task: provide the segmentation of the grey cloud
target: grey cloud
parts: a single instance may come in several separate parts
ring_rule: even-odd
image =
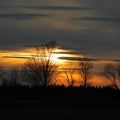
[[[16,27],[15,28],[11,26],[6,26],[4,30],[1,27],[0,29],[1,33],[0,40],[1,38],[0,45],[1,43],[0,49],[15,49],[22,46],[37,45],[39,45],[48,41],[55,40],[57,40],[56,41],[60,47],[67,49],[71,49],[76,50],[76,48],[78,52],[78,49],[80,53],[85,53],[89,54],[94,53],[99,53],[97,52],[102,51],[111,50],[109,51],[116,50],[120,50],[119,44],[120,46],[120,41],[117,39],[120,39],[119,34],[113,35],[115,34],[106,34],[102,32],[86,32],[80,31],[62,30],[58,30],[54,28],[50,27],[51,28],[45,27],[45,29],[41,29],[41,27],[37,31],[34,27],[33,29],[29,28],[28,29],[27,31],[23,29],[20,29]]]
[[[68,60],[69,60],[72,61],[70,60],[77,61],[84,61],[84,58],[78,57],[59,57],[59,59]],[[98,61],[95,59],[91,58],[87,58],[87,61]]]
[[[72,61],[70,60],[77,61],[80,59],[78,57],[74,58],[76,57],[59,57],[59,59],[68,60]]]
[[[55,52],[53,53],[60,54],[77,54],[77,52],[75,51],[71,52],[73,51],[69,52]],[[64,47],[63,49],[65,49]],[[71,50],[70,48],[69,50]]]
[[[6,14],[7,15],[2,15],[0,14],[1,17],[0,18],[5,18],[7,19],[4,23],[2,19],[1,25],[2,24],[3,24],[3,28],[0,24],[1,27],[0,28],[1,35],[0,36],[0,49],[16,49],[22,46],[27,45],[37,45],[42,43],[40,42],[46,42],[51,40],[55,40],[59,43],[57,44],[63,47],[61,48],[73,48],[74,51],[76,49],[83,53],[90,54],[95,53],[98,55],[100,50],[102,54],[105,50],[109,51],[116,50],[120,50],[120,46],[119,48],[120,43],[119,38],[120,40],[119,32],[118,34],[114,33],[106,33],[99,31],[99,28],[96,28],[99,26],[92,27],[94,28],[91,27],[93,24],[89,27],[89,26],[83,30],[66,30],[67,29],[62,30],[58,30],[58,29],[53,27],[51,24],[46,22],[47,17],[46,17],[37,23],[34,23],[37,21],[32,21],[29,23],[30,25],[28,25],[22,24],[24,25],[17,23],[10,22],[12,21],[8,19],[22,19],[24,23],[24,19],[29,19],[27,18],[31,19],[38,16],[38,14],[32,15],[29,14],[26,18],[24,11],[16,11],[19,12],[24,13],[24,15],[18,15],[16,16],[15,14],[11,16]],[[106,17],[104,18],[109,18],[109,21],[108,19],[98,18],[100,17],[94,18],[88,18],[92,20],[87,20],[90,21],[104,21],[114,22],[118,21],[117,23],[119,24],[119,20],[116,20],[111,17],[104,16]],[[45,8],[45,6],[44,5],[44,9],[42,8],[40,9],[46,10],[55,10],[51,12],[53,12],[56,10],[60,11],[63,8],[59,8],[60,6],[59,4],[57,9],[57,7],[51,8],[47,7],[47,6],[51,5],[47,3]],[[80,26],[79,28],[81,29],[80,22],[76,22],[77,20],[75,21],[71,21],[73,22],[72,24],[76,23],[77,26]],[[65,9],[65,10],[70,9],[73,11],[74,5],[73,8],[67,8],[67,5]],[[46,27],[44,24],[42,27],[42,23],[46,23]],[[90,0],[89,1],[92,5],[92,1]],[[33,27],[32,28],[31,23],[33,24]],[[113,30],[114,30],[114,28],[110,28]],[[78,11],[78,8],[75,10]],[[22,10],[26,10],[24,9],[19,9]],[[40,5],[42,4],[38,4],[38,6]],[[98,15],[99,16],[100,16],[99,12]],[[103,27],[105,26],[101,26],[99,27]],[[32,0],[30,1],[33,1],[34,4],[34,1]],[[27,24],[27,21],[26,20],[26,24]],[[99,0],[98,0],[99,2],[101,1]],[[97,9],[96,12],[98,12]],[[39,8],[37,8],[38,9],[39,11]],[[81,20],[84,21],[86,20]]]
[[[114,62],[120,62],[120,59],[114,59],[116,60],[111,60]]]
[[[101,14],[105,16],[112,17],[116,17],[120,16],[119,12],[120,14],[120,0],[84,0],[81,2],[85,2],[83,3],[87,4],[93,8],[96,13],[96,15]],[[76,0],[78,3],[78,5],[81,1],[82,0]]]
[[[87,21],[100,22],[120,22],[120,18],[114,18],[100,17],[82,17],[78,18],[73,18],[73,20],[83,21]]]
[[[92,8],[85,7],[71,6],[19,6],[17,7],[21,7],[24,8],[22,7],[27,8],[33,9],[46,10],[57,10],[60,11],[58,10],[67,11],[74,11],[85,10],[89,10]]]
[[[14,19],[19,20],[32,19],[38,17],[49,17],[52,15],[44,14],[40,14],[26,13],[0,13],[0,19]]]
[[[87,33],[92,32],[100,32],[100,30],[96,29],[79,29],[79,31],[84,32],[89,32]]]

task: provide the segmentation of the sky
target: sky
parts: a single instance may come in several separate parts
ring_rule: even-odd
[[[82,53],[90,54],[98,56],[103,56],[115,52],[115,54],[119,54],[120,49],[119,44],[120,46],[120,33],[119,35],[120,27],[120,9],[119,7],[120,1],[118,0],[65,0],[0,0],[0,50],[11,50],[33,45],[37,45],[48,41],[55,40],[61,47],[71,49],[78,51]]]
[[[80,54],[87,54],[91,56],[96,59],[110,59],[108,60],[120,59],[120,33],[119,35],[120,29],[120,0],[0,0],[0,51],[1,57],[6,55],[12,51],[20,51],[29,47],[39,45],[49,41],[56,41],[59,46],[64,49],[68,49]],[[5,61],[10,62],[10,60],[2,60],[2,64],[5,64]],[[13,61],[16,62],[16,60]]]

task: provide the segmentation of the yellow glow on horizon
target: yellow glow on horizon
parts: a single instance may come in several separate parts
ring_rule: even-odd
[[[14,66],[19,66],[23,65],[26,61],[27,60],[33,55],[35,54],[35,48],[28,48],[24,49],[9,51],[0,51],[0,65],[4,66],[2,67],[10,68]],[[53,52],[55,52],[52,57],[52,58],[56,63],[60,64],[64,64],[64,63],[66,60],[59,59],[59,57],[63,57],[70,56],[70,55],[65,53],[64,55],[64,52],[69,52],[69,50],[58,49],[58,48]]]
[[[25,48],[27,49],[23,49],[11,51],[0,51],[0,66],[2,65],[4,67],[8,69],[13,68],[11,67],[16,67],[18,68],[22,66],[31,56],[35,54],[35,48]],[[76,66],[75,68],[77,68],[78,67],[77,62],[73,60],[61,59],[59,58],[62,57],[64,58],[69,57],[73,58],[76,57],[76,58],[81,57],[82,59],[83,55],[72,54],[72,50],[66,50],[57,48],[54,52],[52,57],[53,61],[56,61],[54,62],[60,65],[60,70],[61,68],[65,68],[69,67],[70,62],[74,62],[72,64]],[[109,82],[105,80],[102,76],[94,76],[90,81],[91,84],[95,86],[101,86],[108,85],[109,83]],[[111,61],[99,61],[97,62],[97,61],[93,63],[95,63],[95,67],[94,72],[95,73],[101,69],[102,71],[102,65],[103,67],[104,63],[108,63]],[[65,76],[62,72],[61,75],[58,77],[56,78],[58,79],[57,84],[62,85],[63,83],[66,87],[67,85],[67,84]],[[76,74],[74,75],[75,81],[75,86],[78,86],[82,84],[82,81],[78,74]]]
[[[9,68],[17,66],[21,66],[23,63],[24,65],[24,63],[29,55],[29,54],[23,51],[20,50],[16,51],[0,51],[0,57],[1,61],[0,59],[0,65],[1,65],[6,68]]]
[[[90,86],[100,87],[103,86],[107,86],[111,84],[109,80],[106,80],[104,77],[95,75],[89,80],[88,79],[88,84],[89,82]],[[55,84],[58,85],[63,85],[67,87],[68,86],[69,86],[65,75],[62,71],[61,73],[57,78],[57,80]],[[83,85],[83,81],[79,74],[77,73],[75,73],[73,77],[74,79],[74,85],[72,86],[79,86]]]

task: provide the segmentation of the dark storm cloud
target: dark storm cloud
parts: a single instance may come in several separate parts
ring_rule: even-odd
[[[34,9],[45,10],[57,10],[60,11],[58,10],[67,11],[75,11],[84,10],[88,10],[92,9],[88,7],[84,7],[72,6],[39,6],[35,5],[37,6],[19,6],[17,7],[26,8]]]
[[[32,19],[38,17],[49,17],[52,15],[44,14],[40,14],[26,13],[0,13],[0,19],[12,19],[21,20]]]
[[[120,22],[120,18],[114,18],[100,17],[82,17],[78,18],[73,18],[72,20],[84,21],[88,21],[99,22]]]

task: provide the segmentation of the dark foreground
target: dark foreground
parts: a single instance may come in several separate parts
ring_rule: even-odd
[[[86,119],[93,120],[120,120],[120,91],[115,91],[109,88],[102,89],[90,88],[52,88],[42,89],[36,88],[32,89],[24,88],[11,88],[3,89],[5,88],[0,88],[3,91],[0,91],[0,120],[6,119],[13,120],[65,120],[82,120]]]
[[[28,103],[30,104],[26,104],[12,105],[13,104],[6,105],[2,105],[0,108],[0,120],[4,119],[17,120],[27,120],[25,119],[34,120],[47,120],[45,119],[56,120],[76,120],[80,119],[82,120],[87,119],[94,120],[92,119],[99,120],[108,120],[110,119],[115,120],[120,119],[120,106],[107,105],[99,106],[84,105],[78,106],[66,106],[68,105],[62,106],[51,106],[49,105],[45,106],[34,103]]]

